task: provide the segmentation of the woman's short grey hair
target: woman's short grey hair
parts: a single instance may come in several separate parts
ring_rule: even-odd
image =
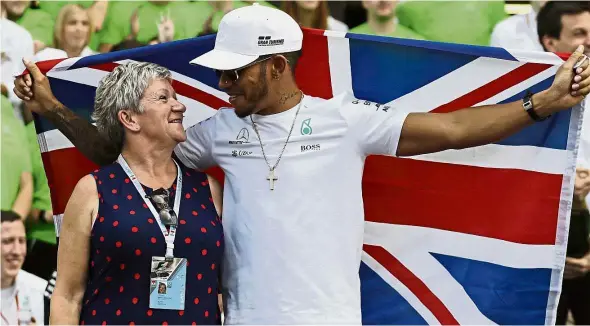
[[[94,111],[90,117],[95,121],[99,133],[106,139],[121,149],[124,138],[124,129],[118,118],[119,111],[124,110],[129,110],[139,114],[144,112],[140,102],[145,92],[152,80],[165,79],[171,82],[172,78],[171,73],[168,69],[153,63],[139,62],[131,62],[118,66],[101,80],[96,91]]]

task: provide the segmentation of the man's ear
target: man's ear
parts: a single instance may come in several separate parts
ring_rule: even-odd
[[[272,60],[272,66],[271,73],[274,74],[278,73],[279,74],[283,74],[287,68],[288,62],[287,58],[281,55],[276,55]]]
[[[123,127],[132,131],[137,132],[140,130],[140,126],[137,120],[137,115],[132,112],[129,110],[122,110],[118,112],[118,118],[121,123],[122,123]]]
[[[556,49],[556,45],[557,39],[547,35],[546,35],[542,37],[542,44],[546,51],[553,52],[557,52]]]

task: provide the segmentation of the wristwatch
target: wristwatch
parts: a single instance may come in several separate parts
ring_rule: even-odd
[[[523,99],[523,107],[525,110],[533,120],[538,122],[543,121],[549,118],[552,115],[542,118],[538,115],[536,113],[534,110],[534,105],[532,99],[533,94],[529,89]]]

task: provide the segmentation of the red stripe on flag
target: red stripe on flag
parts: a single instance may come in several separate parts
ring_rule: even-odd
[[[110,72],[114,70],[120,64],[113,62],[107,62],[105,63],[93,65],[88,66],[88,68],[91,68],[104,71]]]
[[[331,78],[329,64],[328,44],[327,37],[323,35],[323,30],[305,29],[303,41],[303,48],[302,55],[296,67],[296,80],[298,85],[303,92],[308,95],[327,99],[332,98]]]
[[[439,113],[450,112],[460,109],[474,106],[474,105],[492,97],[501,92],[530,78],[535,75],[554,66],[552,65],[527,63],[492,81],[446,104],[440,106],[431,111]]]
[[[223,100],[220,99],[214,95],[201,90],[188,84],[186,84],[175,79],[172,84],[176,92],[180,95],[185,96],[192,99],[202,103],[215,109],[218,109],[222,107],[230,107],[231,105]],[[94,65],[88,67],[96,69],[109,72],[119,65],[116,63],[106,63],[104,64]]]
[[[55,215],[64,213],[65,208],[73,190],[80,179],[97,168],[97,166],[80,153],[76,148],[66,148],[43,153],[42,154],[43,163],[46,168],[46,173],[50,190],[53,211]]]
[[[415,275],[397,259],[386,250],[379,246],[367,245],[365,244],[362,249],[368,254],[375,259],[412,292],[425,307],[429,309],[432,313],[442,325],[459,325],[458,322],[438,297]]]
[[[218,109],[222,107],[230,107],[232,106],[228,103],[211,94],[189,85],[174,79],[173,86],[176,92],[181,95],[185,96],[202,103],[215,109]]]
[[[362,183],[366,220],[376,222],[420,226],[471,234],[525,244],[555,244],[557,222],[562,176],[521,170],[488,168],[397,158],[372,156],[367,159]]]
[[[58,59],[55,59],[38,62],[36,64],[40,71],[44,74],[45,74],[50,70],[54,68],[57,64],[67,59],[68,58],[62,58]],[[27,69],[25,67],[25,70],[20,74],[22,75],[26,75],[29,73]]]

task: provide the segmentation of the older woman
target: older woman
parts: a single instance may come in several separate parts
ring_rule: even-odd
[[[90,42],[93,34],[93,24],[88,10],[77,4],[67,4],[61,8],[58,15],[54,26],[53,39],[53,47],[48,47],[38,52],[33,59],[36,61],[41,61],[53,59],[75,57],[81,57],[95,54],[88,46]]]
[[[116,162],[99,169],[82,178],[74,189],[65,211],[60,232],[57,281],[51,304],[50,320],[52,324],[220,324],[218,303],[219,271],[224,246],[222,228],[218,214],[221,210],[220,186],[205,174],[187,168],[172,158],[173,147],[187,138],[182,124],[185,106],[178,101],[171,83],[171,74],[166,68],[150,63],[129,63],[118,67],[103,79],[97,89],[93,117],[101,134],[122,149]],[[35,66],[28,65],[33,75],[42,76]],[[53,95],[35,94],[36,99]]]

